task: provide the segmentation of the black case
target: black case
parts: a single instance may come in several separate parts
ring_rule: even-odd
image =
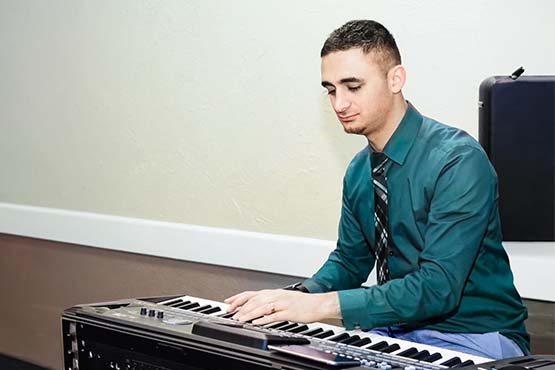
[[[518,77],[514,75],[490,77],[482,82],[479,89],[479,141],[486,151],[498,174],[500,198],[499,202],[503,235],[505,241],[555,241],[555,235],[555,114],[555,76],[528,76]]]

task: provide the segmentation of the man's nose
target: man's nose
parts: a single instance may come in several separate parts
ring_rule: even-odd
[[[339,114],[344,112],[350,107],[351,103],[349,99],[343,94],[342,94],[337,91],[336,92],[335,98],[333,102],[333,107],[335,111],[335,112]]]

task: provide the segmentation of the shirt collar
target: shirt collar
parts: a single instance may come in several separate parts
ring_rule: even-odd
[[[404,162],[408,153],[414,142],[420,127],[422,123],[423,117],[410,102],[407,101],[408,105],[407,109],[401,121],[384,148],[384,152],[387,156],[389,158],[401,166]],[[374,152],[370,146],[369,146],[370,153]]]

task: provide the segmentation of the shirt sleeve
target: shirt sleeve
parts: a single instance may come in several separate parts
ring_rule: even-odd
[[[465,284],[480,250],[481,242],[486,232],[488,222],[492,212],[496,212],[497,188],[497,177],[484,152],[472,146],[462,146],[447,153],[433,172],[437,174],[428,216],[428,223],[424,238],[424,246],[419,256],[418,269],[400,278],[392,280],[380,286],[343,290],[338,293],[344,325],[349,329],[360,327],[367,329],[383,326],[415,323],[440,317],[454,311],[460,303]]]
[[[374,264],[374,257],[357,220],[353,215],[351,205],[346,194],[346,183],[344,180],[342,206],[341,215],[339,224],[338,239],[335,250],[331,252],[327,260],[312,278],[305,280],[303,283],[310,293],[317,293],[358,288],[365,282]]]

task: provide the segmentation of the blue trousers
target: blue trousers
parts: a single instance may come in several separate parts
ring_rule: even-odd
[[[453,333],[445,333],[433,330],[423,329],[410,331],[406,331],[398,327],[385,327],[372,329],[370,332],[378,335],[400,339],[466,353],[487,358],[498,359],[522,356],[525,354],[516,343],[498,332],[493,332],[481,334]]]

